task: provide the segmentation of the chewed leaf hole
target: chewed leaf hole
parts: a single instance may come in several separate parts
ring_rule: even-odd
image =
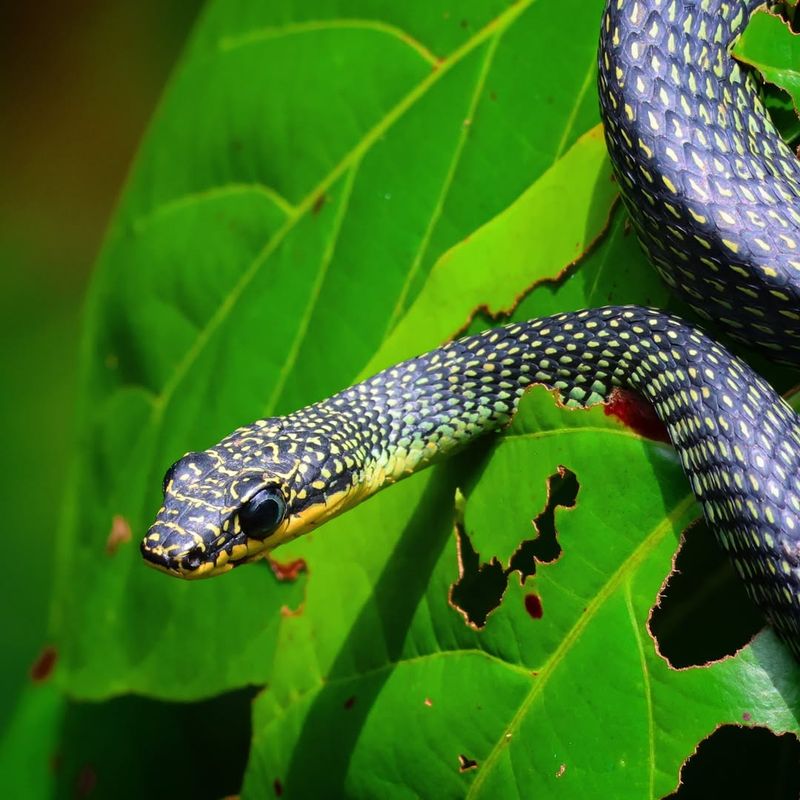
[[[536,573],[537,565],[552,563],[562,554],[555,523],[556,508],[574,508],[579,487],[575,473],[560,465],[547,482],[547,499],[544,509],[532,522],[537,535],[532,539],[522,541],[505,566],[495,555],[487,562],[482,562],[465,528],[463,514],[457,510],[455,528],[458,562],[458,578],[450,587],[449,602],[463,615],[468,625],[480,629],[485,625],[489,615],[500,605],[512,572],[518,572],[521,585]],[[526,610],[533,619],[540,619],[543,612],[540,598],[534,594],[527,594],[525,601]]]
[[[459,754],[458,758],[459,762],[459,771],[463,773],[464,772],[474,769],[478,767],[477,761],[470,758],[463,754]]]
[[[795,800],[800,794],[800,741],[791,733],[778,735],[766,728],[756,727],[750,728],[726,725],[716,730],[699,744],[695,752],[684,764],[681,769],[679,789],[664,800],[708,800],[708,798],[767,797],[773,800]]]
[[[657,643],[659,652],[675,669],[702,665],[733,654],[747,643],[763,625],[763,617],[748,596],[729,559],[717,544],[714,535],[702,519],[686,528],[671,572],[651,613],[649,628]]]

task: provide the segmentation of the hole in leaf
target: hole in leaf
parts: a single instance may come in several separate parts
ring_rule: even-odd
[[[560,464],[556,472],[547,479],[547,499],[544,509],[532,522],[537,535],[534,539],[523,541],[512,556],[509,565],[509,571],[519,571],[521,584],[528,577],[536,573],[536,563],[551,563],[557,560],[562,551],[557,539],[557,532],[555,524],[555,512],[558,507],[574,508],[576,502],[579,485],[575,474]]]
[[[457,503],[455,528],[459,578],[450,586],[449,601],[460,612],[471,627],[482,628],[486,623],[488,617],[500,604],[508,584],[509,575],[515,571],[519,573],[521,585],[536,573],[537,563],[553,563],[563,552],[557,538],[555,514],[557,507],[570,508],[575,506],[579,485],[575,474],[564,466],[559,465],[556,472],[547,479],[547,499],[544,509],[532,522],[537,534],[533,539],[522,541],[511,557],[506,568],[495,555],[489,562],[482,562],[464,526],[463,509]],[[529,614],[537,619],[542,617],[542,601],[534,594],[529,594],[524,601]]]
[[[792,733],[778,735],[763,727],[747,728],[727,725],[719,728],[699,744],[694,754],[686,761],[681,769],[679,789],[664,800],[709,800],[713,798],[755,797],[768,797],[772,800],[795,800],[800,794],[800,743]]]
[[[459,771],[463,773],[464,772],[477,768],[477,761],[469,758],[463,754],[459,754],[458,758],[459,762]]]
[[[703,520],[698,520],[685,530],[672,570],[651,613],[648,625],[662,656],[676,669],[701,665],[732,655],[748,643],[764,624],[761,614],[748,596],[728,557],[718,545],[712,532]]]

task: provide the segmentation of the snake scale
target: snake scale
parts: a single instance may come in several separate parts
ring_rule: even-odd
[[[567,406],[584,406],[607,400],[618,386],[646,397],[664,424],[707,520],[759,607],[800,659],[800,419],[751,367],[697,328],[661,311],[629,305],[572,312],[498,327],[453,342],[388,369],[329,398],[288,415],[263,419],[238,429],[210,449],[186,454],[165,474],[163,504],[140,549],[151,565],[186,579],[215,575],[257,558],[483,435],[506,427],[528,385],[541,384],[558,390]],[[800,365],[800,167],[763,110],[754,79],[728,55],[731,43],[743,29],[758,0],[609,0],[601,24],[598,85],[607,144],[624,200],[642,244],[666,282],[703,317],[779,360]]]

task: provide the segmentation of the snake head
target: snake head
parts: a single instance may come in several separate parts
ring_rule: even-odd
[[[140,545],[142,556],[150,565],[175,576],[186,578],[210,577],[230,570],[235,566],[264,556],[277,546],[310,530],[342,510],[340,499],[349,495],[350,478],[342,474],[338,483],[328,465],[336,448],[327,437],[294,428],[284,429],[283,421],[279,419],[257,423],[236,431],[211,450],[188,453],[169,468],[163,480],[164,499],[155,521]],[[264,429],[266,422],[274,423],[268,431]]]

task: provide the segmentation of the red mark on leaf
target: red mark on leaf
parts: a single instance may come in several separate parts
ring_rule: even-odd
[[[630,391],[617,388],[612,393],[604,407],[604,411],[607,416],[615,416],[625,425],[640,435],[653,440],[669,443],[670,441],[666,428],[657,416],[652,406],[636,393]]]
[[[80,798],[88,797],[93,792],[96,787],[97,781],[97,776],[95,771],[90,765],[86,765],[81,768],[76,781],[75,795]]]
[[[746,722],[750,722],[752,718],[752,715],[748,712],[744,712],[742,716],[743,720]]]
[[[30,670],[30,674],[31,680],[37,683],[43,682],[49,678],[57,661],[57,650],[52,646],[46,646],[37,658]]]
[[[110,556],[114,555],[117,551],[120,545],[131,540],[132,536],[131,527],[127,519],[121,515],[115,515],[112,520],[111,528],[106,543],[106,553]]]
[[[459,771],[463,773],[464,772],[477,768],[478,765],[476,761],[470,758],[463,754],[459,754],[458,758],[459,762]]]
[[[300,558],[290,562],[280,563],[269,556],[267,559],[271,569],[278,581],[293,581],[297,579],[300,573],[307,572],[307,565],[304,559]]]
[[[538,595],[529,592],[524,599],[525,607],[528,614],[534,619],[541,619],[543,615],[543,609],[541,600]]]
[[[354,705],[356,700],[356,696],[352,696],[346,699],[344,703],[344,708],[347,709],[351,709]]]

